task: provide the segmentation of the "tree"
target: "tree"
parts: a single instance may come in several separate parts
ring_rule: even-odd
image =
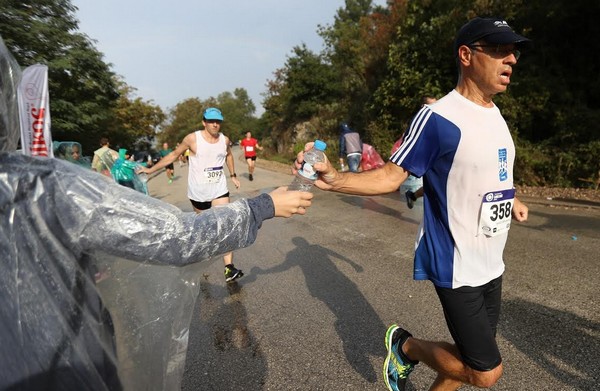
[[[346,0],[344,8],[338,9],[332,26],[324,27],[320,26],[319,35],[324,39],[326,48],[324,53],[327,59],[332,65],[340,85],[340,101],[342,112],[338,113],[339,118],[351,123],[358,128],[363,128],[366,121],[366,103],[370,98],[371,93],[367,78],[367,70],[371,57],[372,48],[368,46],[369,42],[364,36],[368,16],[373,13],[372,0]],[[384,10],[377,8],[378,12],[384,12]],[[368,27],[376,27],[371,23]]]
[[[167,123],[163,130],[159,134],[159,140],[162,142],[168,142],[174,144],[180,141],[189,133],[196,130],[202,129],[202,119],[203,111],[209,107],[217,107],[223,112],[224,120],[221,130],[222,133],[229,137],[232,141],[240,138],[245,129],[254,130],[256,125],[256,119],[253,115],[256,109],[246,90],[242,88],[236,88],[233,93],[229,92],[220,93],[217,98],[211,97],[203,101],[198,98],[189,98],[179,103],[169,111]]]
[[[113,73],[103,59],[103,55],[94,48],[93,43],[88,37],[78,32],[78,23],[74,16],[75,8],[69,0],[2,0],[2,13],[0,13],[0,34],[19,63],[23,67],[38,63],[46,64],[49,69],[49,89],[53,139],[58,140],[68,140],[79,141],[88,153],[96,146],[99,138],[112,121],[112,110],[118,97]]]
[[[128,86],[123,80],[118,80],[120,97],[114,110],[114,121],[109,134],[112,144],[129,149],[142,150],[150,150],[156,134],[166,117],[161,108],[150,101],[144,101],[142,98],[135,96],[135,88]]]
[[[169,112],[166,125],[158,136],[161,143],[166,142],[174,145],[181,140],[188,134],[193,131],[202,128],[202,123],[203,103],[197,98],[189,98],[181,102],[180,102],[173,108]]]
[[[275,73],[276,79],[268,83],[269,89],[264,102],[268,110],[276,110],[278,116],[282,117],[281,124],[291,124],[297,121],[305,121],[318,114],[324,106],[339,98],[339,87],[334,70],[321,56],[312,52],[304,45],[294,47],[292,51],[293,55],[288,58],[284,67]]]
[[[252,115],[256,112],[256,107],[250,98],[247,91],[242,88],[237,88],[232,92],[224,92],[218,95],[217,100],[217,105],[221,110],[224,116],[225,120],[222,127],[222,132],[228,136],[232,140],[238,140],[244,137],[246,131],[251,131],[255,132],[257,130],[256,123],[256,118]]]

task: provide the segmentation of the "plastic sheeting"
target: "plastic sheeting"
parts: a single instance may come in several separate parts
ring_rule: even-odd
[[[89,157],[82,156],[82,147],[80,143],[76,142],[69,141],[65,142],[53,141],[52,146],[55,159],[56,158],[63,159],[75,164],[80,165],[84,167],[91,168],[91,161]]]
[[[252,244],[263,219],[274,216],[273,204],[267,194],[249,200],[241,200],[199,214],[182,212],[178,208],[117,184],[112,179],[66,161],[50,158],[29,157],[12,151],[18,139],[18,119],[13,122],[14,95],[11,91],[18,69],[0,39],[0,141],[0,289],[0,389],[113,390],[179,390],[184,366],[190,319],[198,292],[199,260]]]

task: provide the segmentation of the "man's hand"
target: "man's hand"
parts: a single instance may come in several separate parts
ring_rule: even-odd
[[[514,203],[514,205],[512,211],[512,215],[514,219],[520,222],[523,222],[527,220],[528,216],[528,208],[525,204],[521,203],[515,196]]]
[[[330,190],[333,188],[332,183],[337,180],[341,176],[338,172],[330,163],[325,155],[325,163],[315,163],[314,168],[318,173],[319,177],[315,183],[315,186],[323,190]],[[300,168],[301,168],[304,161],[304,153],[312,148],[315,142],[310,142],[305,145],[304,151],[299,152],[292,168],[292,173],[295,175]]]
[[[135,172],[137,174],[143,173],[147,174],[151,174],[153,171],[150,169],[146,167],[140,165],[136,167]]]
[[[275,210],[275,217],[289,217],[295,214],[305,215],[306,209],[311,206],[311,199],[313,198],[313,194],[309,192],[295,191],[287,191],[287,187],[280,187],[268,194],[272,197]]]
[[[238,189],[239,189],[241,184],[237,177],[233,177],[231,178],[237,190]]]

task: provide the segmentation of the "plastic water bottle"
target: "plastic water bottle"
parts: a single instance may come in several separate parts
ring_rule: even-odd
[[[146,173],[140,172],[137,174],[139,179],[141,183],[146,184],[147,184],[148,180],[148,175]]]
[[[313,148],[304,153],[304,162],[302,168],[297,173],[291,184],[289,185],[288,190],[312,191],[314,183],[317,179],[318,175],[313,167],[315,163],[326,161],[324,152],[326,148],[326,143],[320,140],[315,140]]]

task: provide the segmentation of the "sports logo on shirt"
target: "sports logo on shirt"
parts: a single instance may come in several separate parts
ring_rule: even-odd
[[[498,150],[498,160],[499,176],[499,180],[502,181],[506,181],[508,178],[508,163],[507,152],[506,148],[502,148]]]

